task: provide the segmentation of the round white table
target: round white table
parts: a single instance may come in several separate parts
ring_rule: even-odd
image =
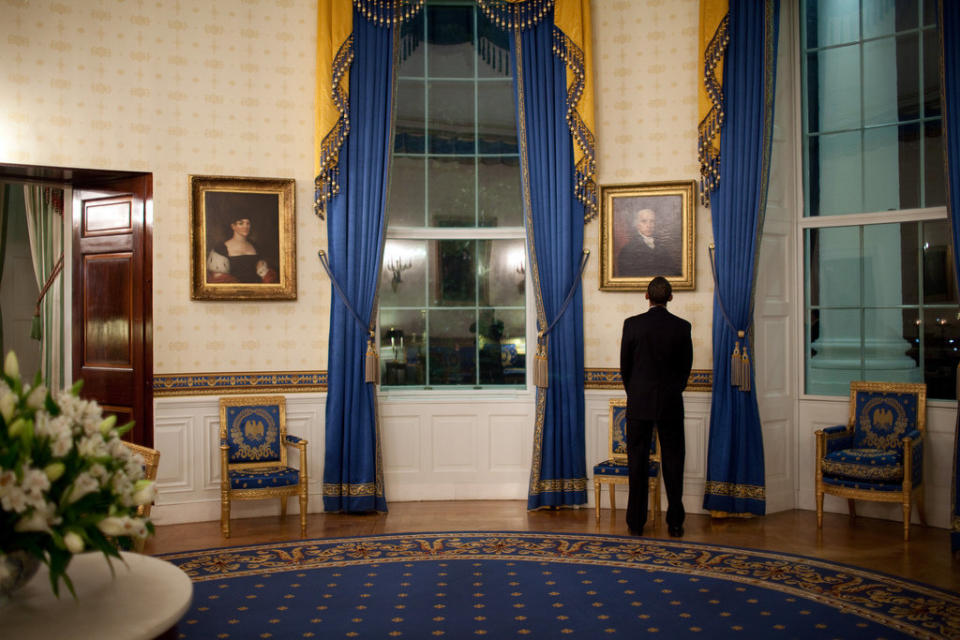
[[[67,573],[73,582],[77,596],[75,600],[64,583],[60,583],[60,598],[53,596],[46,565],[41,565],[40,569],[27,585],[16,592],[10,600],[0,606],[0,634],[5,638],[48,640],[53,638],[149,640],[168,633],[190,608],[193,592],[192,582],[184,572],[169,562],[141,554],[122,552],[124,562],[111,558],[115,576],[111,572],[106,560],[101,552],[77,554],[70,562]]]

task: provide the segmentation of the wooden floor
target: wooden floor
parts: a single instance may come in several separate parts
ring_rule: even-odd
[[[895,575],[960,592],[960,561],[951,558],[948,530],[912,525],[910,543],[902,541],[902,523],[861,517],[850,519],[847,515],[825,514],[822,532],[817,529],[815,512],[793,510],[751,519],[713,519],[704,515],[687,514],[685,540],[689,541],[782,552],[824,559]],[[602,510],[599,522],[593,509],[568,509],[527,512],[525,501],[457,501],[453,502],[398,502],[389,504],[389,514],[350,515],[321,513],[308,515],[308,538],[322,538],[409,532],[478,531],[534,531],[628,535],[623,510]],[[299,539],[299,518],[291,513],[283,523],[276,517],[233,519],[231,539],[221,538],[218,521],[175,525],[158,526],[156,536],[146,543],[145,552],[155,554]],[[648,522],[645,535],[652,538],[669,538],[662,517],[655,528]]]

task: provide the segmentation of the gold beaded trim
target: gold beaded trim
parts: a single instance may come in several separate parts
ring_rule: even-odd
[[[722,87],[716,73],[723,60],[729,41],[729,14],[721,20],[716,32],[705,50],[703,77],[704,85],[712,106],[705,118],[698,124],[698,157],[701,172],[700,185],[700,198],[703,205],[709,207],[711,194],[719,184],[720,129],[724,119]]]
[[[499,28],[511,30],[525,30],[540,23],[544,18],[554,7],[554,0],[477,0],[477,4],[485,16]]]

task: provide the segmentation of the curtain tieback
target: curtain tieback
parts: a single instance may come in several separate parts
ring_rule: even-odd
[[[577,273],[556,316],[548,326],[537,333],[537,348],[534,360],[533,381],[537,388],[548,388],[548,360],[547,337],[550,332],[555,326],[567,309],[582,281],[582,277],[590,254],[589,250],[583,249]]]
[[[712,242],[709,246],[710,262],[717,302],[723,318],[728,327],[737,334],[738,339],[731,355],[730,381],[732,386],[738,387],[742,392],[749,392],[751,387],[750,363],[748,352],[748,340],[746,335],[750,328],[750,321],[743,330],[737,329],[724,308],[716,273],[715,260],[715,246]],[[743,341],[742,350],[739,341]]]
[[[330,268],[327,256],[324,250],[319,250],[318,254],[321,264],[328,276],[335,291],[345,306],[351,313],[362,330],[368,334],[364,368],[365,374],[365,383],[379,383],[379,360],[375,342],[375,329],[373,325],[364,322],[354,308]]]
[[[36,305],[31,327],[31,338],[42,342],[42,331],[41,308],[43,300],[53,283],[62,271],[63,265],[63,256],[62,253],[42,288],[37,299]]]

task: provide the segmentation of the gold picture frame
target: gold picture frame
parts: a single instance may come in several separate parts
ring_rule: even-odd
[[[695,207],[696,185],[693,180],[626,185],[600,186],[600,289],[612,291],[644,291],[654,276],[664,276],[669,280],[674,290],[693,290],[695,286]]]
[[[190,183],[192,300],[296,300],[295,179],[209,176],[190,175]]]

